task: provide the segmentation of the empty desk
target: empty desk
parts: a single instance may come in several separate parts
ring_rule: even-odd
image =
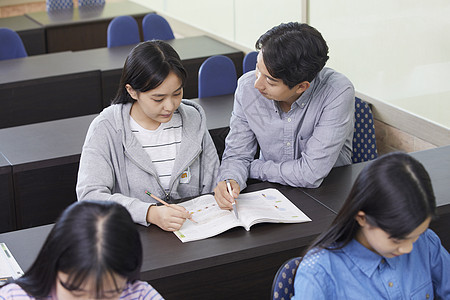
[[[110,21],[115,17],[123,15],[128,15],[133,16],[140,25],[144,16],[154,11],[130,1],[124,1],[122,2],[108,2],[102,7],[98,8],[82,7],[83,8],[75,7],[71,10],[63,12],[48,13],[44,11],[26,14],[30,19],[40,24],[45,28],[46,38],[46,48],[49,53],[70,50],[80,50],[104,47],[107,45],[107,29]]]
[[[262,183],[247,187],[249,191],[273,187],[278,189],[313,220],[311,222],[292,224],[274,224],[266,223],[254,225],[249,232],[242,228],[235,228],[211,238],[187,243],[182,243],[172,232],[166,232],[155,226],[145,227],[138,225],[143,245],[143,265],[141,269],[141,279],[149,282],[168,300],[189,298],[202,299],[269,299],[272,280],[279,266],[288,258],[300,255],[302,250],[306,246],[331,223],[335,216],[334,213],[303,193],[299,189],[267,183]],[[51,226],[49,225],[4,234],[0,234],[0,242],[5,242],[22,268],[26,270],[35,258]]]
[[[232,59],[236,67],[238,75],[242,74],[242,62],[244,54],[238,49],[231,47],[212,38],[205,36],[196,36],[170,40],[166,41],[177,51],[187,72],[188,76],[184,89],[184,99],[196,98],[198,94],[198,71],[202,62],[212,55],[224,55]],[[76,59],[84,64],[100,69],[102,74],[102,83],[103,103],[104,107],[109,106],[117,91],[122,71],[126,58],[134,45],[128,45],[119,47],[94,49],[74,52]]]
[[[14,230],[16,229],[15,218],[13,190],[12,167],[3,155],[0,152],[0,208],[0,232],[4,232]]]
[[[23,58],[0,61],[0,128],[15,126],[97,113],[102,110],[101,93],[101,75],[99,70],[76,59],[71,52],[56,53],[32,56]]]
[[[45,33],[44,29],[41,25],[30,19],[25,16],[13,16],[15,17],[0,18],[0,27],[4,27],[9,28],[17,32],[21,38],[23,42],[26,49],[28,55],[33,55],[42,54],[46,53],[45,38]]]
[[[14,191],[14,198],[18,229],[45,224],[53,223],[64,208],[76,200],[75,188],[80,156],[88,127],[96,115],[90,115],[80,117],[8,128],[0,130],[0,151],[9,162],[12,167],[12,171]]]
[[[234,102],[234,94],[228,94],[219,96],[190,99],[193,101],[202,106],[205,112],[207,126],[216,148],[218,153],[219,158],[221,161],[223,153],[225,149],[225,140],[230,130],[229,125]]]

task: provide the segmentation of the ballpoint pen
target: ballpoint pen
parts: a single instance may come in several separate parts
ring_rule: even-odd
[[[236,201],[233,196],[232,191],[231,185],[229,180],[227,178],[226,183],[228,192],[233,198],[233,202],[232,204],[233,210],[237,219],[239,219],[238,215],[237,206],[237,205]]]

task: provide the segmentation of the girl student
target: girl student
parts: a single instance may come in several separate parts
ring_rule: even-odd
[[[429,175],[421,164],[409,155],[401,153],[394,153],[383,156],[364,168],[356,180],[346,201],[328,230],[318,237],[302,260],[297,270],[294,282],[294,299],[450,299],[450,255],[443,247],[437,235],[428,228],[431,220],[435,215],[435,198]]]
[[[154,40],[138,44],[129,54],[124,65],[119,88],[111,106],[105,109],[91,124],[86,137],[81,156],[76,190],[78,199],[109,200],[122,204],[129,210],[135,222],[147,226],[152,223],[167,231],[177,231],[190,215],[182,206],[172,204],[168,206],[156,206],[156,201],[145,192],[170,202],[174,199],[196,196],[212,192],[219,165],[217,152],[206,126],[204,110],[198,105],[188,100],[182,100],[185,81],[187,76],[177,53],[170,45],[162,41]]]
[[[64,211],[52,229],[42,247],[35,261],[22,277],[0,289],[0,300],[6,300],[44,299],[51,300],[62,299],[66,300],[79,299],[130,299],[150,300],[163,299],[157,291],[147,283],[138,280],[142,263],[142,247],[139,233],[128,211],[122,206],[116,203],[108,201],[83,201],[74,203]]]

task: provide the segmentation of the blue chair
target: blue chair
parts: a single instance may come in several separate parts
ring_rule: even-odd
[[[253,51],[248,53],[244,56],[243,63],[243,73],[245,73],[249,71],[255,70],[256,66],[258,52],[257,51]]]
[[[138,24],[134,18],[130,16],[120,16],[116,17],[109,23],[107,31],[107,46],[108,48],[125,45],[136,44],[140,42],[140,38]]]
[[[175,38],[172,30],[170,25],[165,18],[161,16],[154,13],[150,13],[145,16],[142,21],[143,37],[144,41],[153,40],[169,40]]]
[[[17,58],[28,57],[27,53],[23,43],[19,35],[15,31],[8,28],[0,28],[0,60],[12,59]]]
[[[201,98],[235,93],[237,85],[237,77],[235,65],[231,59],[222,55],[217,55],[208,58],[200,65],[198,76],[198,97]]]
[[[296,272],[301,260],[301,257],[296,257],[288,260],[281,265],[276,274],[274,278],[272,286],[271,299],[276,300],[286,300],[290,299],[294,294],[294,280]]]
[[[73,0],[46,0],[46,8],[47,12],[52,12],[63,11],[72,10],[73,8]]]
[[[355,123],[353,139],[353,143],[352,162],[357,163],[372,160],[378,157],[376,143],[374,122],[373,119],[373,115],[370,106],[364,101],[356,97],[355,100]]]

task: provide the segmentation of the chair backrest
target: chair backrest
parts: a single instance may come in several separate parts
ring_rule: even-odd
[[[137,21],[133,17],[129,16],[118,16],[111,20],[108,26],[107,33],[107,48],[125,45],[136,44],[140,42],[139,28]]]
[[[243,73],[245,73],[252,70],[255,70],[256,66],[258,52],[257,51],[253,51],[248,53],[244,56],[243,63]]]
[[[46,9],[48,12],[61,11],[66,10],[73,9],[73,0],[46,0]]]
[[[105,5],[105,0],[78,0],[78,5],[80,8],[83,7],[100,7]]]
[[[355,122],[353,139],[353,143],[352,162],[355,163],[372,160],[378,157],[376,143],[374,122],[373,119],[373,115],[370,106],[364,101],[358,98],[355,98]]]
[[[154,13],[150,13],[143,17],[142,26],[144,41],[153,40],[169,40],[175,38],[172,30],[170,25],[165,18],[161,16]]]
[[[294,257],[284,262],[280,267],[277,272],[275,276],[272,284],[271,299],[274,300],[286,300],[290,299],[294,294],[294,280],[297,269],[300,263],[301,257]]]
[[[4,60],[9,59],[26,57],[28,56],[26,50],[22,41],[19,35],[15,31],[8,28],[0,28],[0,60]]]
[[[207,58],[200,66],[198,76],[198,97],[201,98],[235,93],[237,85],[237,75],[235,65],[231,59],[222,55],[218,55]]]

